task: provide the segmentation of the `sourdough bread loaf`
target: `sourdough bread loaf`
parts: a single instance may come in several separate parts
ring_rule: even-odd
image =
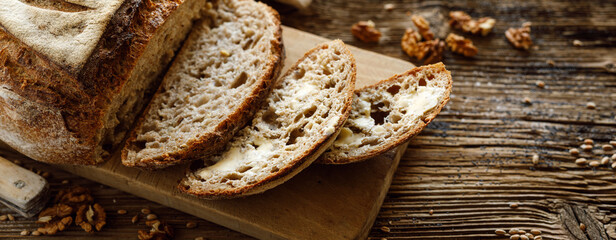
[[[355,80],[356,69],[353,57],[342,41],[338,40],[322,44],[311,50],[281,77],[261,108],[257,112],[251,124],[239,131],[227,145],[226,149],[217,155],[193,162],[192,171],[181,182],[178,188],[187,193],[210,199],[239,197],[259,193],[272,188],[291,178],[309,165],[332,143],[348,116],[351,106]]]
[[[252,0],[226,0],[214,2],[213,6],[196,25],[167,73],[158,91],[155,95],[127,141],[122,153],[123,165],[153,169],[167,167],[188,160],[209,155],[222,148],[234,134],[250,120],[269,91],[280,70],[283,57],[282,52],[281,26],[277,12],[266,5]]]
[[[1,0],[0,5],[0,139],[15,149],[32,158],[43,162],[67,164],[98,164],[121,141],[132,122],[147,101],[143,94],[157,86],[165,69],[191,28],[194,20],[200,18],[202,10],[209,6],[205,0],[111,0],[105,1],[91,0],[69,1],[35,0]]]
[[[343,164],[361,161],[381,154],[405,142],[423,130],[438,114],[448,101],[452,86],[452,78],[450,73],[441,62],[433,65],[418,67],[400,75],[396,75],[371,86],[367,86],[355,91],[352,110],[348,119],[334,143],[318,160],[319,163],[336,164]]]

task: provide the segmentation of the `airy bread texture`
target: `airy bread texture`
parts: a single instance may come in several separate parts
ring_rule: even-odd
[[[127,166],[136,166],[151,169],[162,168],[195,158],[209,155],[223,147],[234,134],[250,120],[269,91],[280,70],[283,57],[282,52],[281,26],[277,12],[266,5],[252,0],[225,0],[215,2],[202,21],[196,24],[189,37],[165,77],[160,87],[133,131],[122,153],[123,164]]]
[[[3,17],[0,29],[0,139],[18,151],[38,161],[60,164],[98,164],[121,141],[126,130],[148,100],[145,93],[156,89],[162,79],[162,74],[192,27],[193,21],[201,17],[201,11],[208,3],[203,0],[113,0],[106,1],[84,0],[58,1],[42,0],[2,0],[0,4],[1,11],[10,10],[11,14],[0,13]],[[76,55],[67,56],[64,47],[72,48],[70,44],[75,44]],[[56,41],[69,41],[59,47]],[[46,49],[37,51],[39,45]]]
[[[318,159],[318,163],[337,164],[343,164],[361,161],[381,154],[407,141],[420,132],[432,121],[445,105],[448,102],[452,87],[452,76],[442,63],[413,68],[405,73],[355,91],[352,111],[346,123],[332,146]]]
[[[356,73],[355,60],[342,41],[338,40],[322,44],[311,50],[302,58],[279,80],[263,106],[256,114],[251,124],[237,133],[227,146],[226,150],[218,155],[194,162],[190,173],[181,182],[178,188],[187,193],[210,199],[239,197],[259,193],[272,188],[291,178],[312,163],[333,141],[346,120],[351,107]]]

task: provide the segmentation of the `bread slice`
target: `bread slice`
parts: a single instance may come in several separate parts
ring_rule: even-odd
[[[318,159],[318,163],[337,164],[343,164],[361,161],[381,154],[407,141],[417,134],[435,118],[448,101],[452,87],[452,76],[442,63],[413,68],[402,75],[397,75],[373,85],[355,91],[352,111],[345,125],[333,145]]]
[[[187,193],[210,199],[239,197],[259,193],[272,188],[291,178],[312,163],[333,141],[346,120],[351,107],[356,73],[355,60],[342,41],[337,40],[322,44],[306,53],[279,81],[264,105],[256,114],[251,124],[238,132],[230,142],[225,151],[216,156],[194,162],[190,173],[181,182],[178,188]]]
[[[204,20],[196,24],[185,44],[165,77],[161,86],[131,134],[122,152],[123,165],[153,169],[166,167],[220,150],[228,140],[252,118],[254,112],[268,93],[280,70],[283,57],[281,37],[281,26],[277,12],[266,5],[252,0],[225,0],[215,2],[212,9],[207,12]]]

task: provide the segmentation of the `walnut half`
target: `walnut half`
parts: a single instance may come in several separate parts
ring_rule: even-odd
[[[102,206],[97,203],[93,205],[82,205],[77,211],[75,219],[75,224],[81,227],[85,231],[90,233],[94,232],[95,228],[99,232],[106,223],[106,214]]]
[[[515,29],[513,28],[509,28],[505,33],[505,35],[508,40],[515,48],[528,50],[532,45],[532,40],[530,34],[531,28],[530,30],[531,22],[527,22],[523,24],[522,28]]]
[[[461,54],[467,57],[475,56],[478,52],[477,48],[473,45],[472,41],[461,36],[451,33],[447,36],[446,41],[447,45],[449,46],[451,50],[455,53]]]
[[[140,230],[138,232],[138,238],[141,240],[168,240],[173,239],[174,235],[173,228],[169,225],[158,220],[154,220],[148,221],[146,223],[147,226],[151,227],[150,231]]]
[[[402,38],[401,42],[401,46],[403,50],[408,56],[418,58],[416,59],[421,60],[427,56],[426,61],[425,59],[424,64],[428,64],[435,63],[442,60],[442,56],[444,49],[445,43],[439,39],[436,39],[428,41],[420,42],[420,35],[415,30],[408,28]]]
[[[355,37],[364,42],[372,43],[377,42],[378,42],[381,36],[381,32],[376,29],[375,26],[374,22],[370,21],[361,21],[354,24],[351,28],[351,32]]]
[[[39,213],[39,217],[37,223],[45,225],[37,229],[38,232],[45,235],[53,235],[60,231],[64,230],[71,224],[73,219],[70,215],[74,209],[68,205],[62,204],[56,204],[51,207],[45,209]]]
[[[453,27],[469,33],[476,34],[481,33],[482,36],[485,36],[489,34],[493,28],[496,22],[495,19],[488,17],[483,17],[477,20],[472,19],[468,14],[462,11],[452,11],[449,15],[450,19],[449,24]]]

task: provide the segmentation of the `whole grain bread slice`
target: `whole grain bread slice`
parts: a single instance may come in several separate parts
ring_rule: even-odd
[[[347,118],[351,108],[356,72],[355,60],[342,41],[336,40],[320,45],[306,53],[278,82],[263,106],[256,114],[251,124],[240,131],[229,143],[225,151],[217,155],[194,162],[186,178],[181,181],[179,187],[181,191],[209,199],[230,198],[255,194],[268,190],[288,180],[312,163],[333,142]]]
[[[205,156],[221,149],[228,140],[251,119],[270,89],[281,68],[283,56],[280,21],[277,12],[263,3],[258,3],[252,0],[222,0],[213,2],[213,6],[206,12],[203,20],[196,24],[189,37],[165,77],[163,82],[131,134],[122,152],[122,163],[127,166],[135,166],[150,169],[159,169],[199,157]]]
[[[345,125],[334,143],[317,161],[321,163],[332,164],[343,164],[361,161],[381,154],[407,141],[420,132],[435,118],[448,101],[452,87],[452,78],[450,73],[441,62],[412,69],[400,75],[396,75],[378,83],[355,91],[352,111]]]

